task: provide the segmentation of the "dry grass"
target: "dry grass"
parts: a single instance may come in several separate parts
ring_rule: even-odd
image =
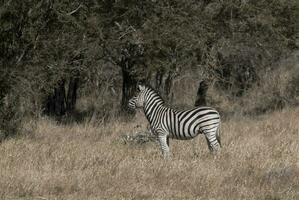
[[[0,199],[268,199],[299,199],[299,138],[298,134],[299,126],[298,121],[299,109],[278,112],[256,119],[237,119],[224,122],[222,128],[222,139],[224,147],[219,155],[210,155],[203,135],[192,141],[171,141],[172,160],[164,161],[156,144],[151,143],[143,145],[125,145],[120,142],[119,136],[132,130],[136,123],[112,122],[104,126],[95,127],[88,124],[70,125],[58,125],[51,121],[46,119],[38,121],[36,129],[31,134],[7,140],[0,144]],[[195,142],[197,148],[195,155],[192,146]],[[138,123],[144,121],[139,118]]]

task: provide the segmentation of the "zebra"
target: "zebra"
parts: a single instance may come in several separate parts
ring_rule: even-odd
[[[128,105],[132,109],[142,108],[145,115],[150,124],[151,130],[158,138],[163,157],[168,158],[170,153],[169,144],[169,139],[187,140],[195,138],[198,134],[204,134],[210,151],[213,152],[219,151],[221,146],[220,135],[220,115],[214,108],[208,107],[196,107],[192,109],[179,111],[171,108],[165,105],[163,100],[157,92],[150,87],[143,85],[138,85],[138,94],[130,99]]]
[[[136,108],[136,106],[137,96],[135,96],[131,98],[128,102],[128,107],[133,110],[137,109]]]
[[[137,108],[136,106],[137,96],[132,97],[128,102],[128,105],[129,109],[134,110],[138,109]],[[146,128],[149,133],[150,136],[153,136],[154,135],[152,129],[151,131],[151,127],[149,123]]]

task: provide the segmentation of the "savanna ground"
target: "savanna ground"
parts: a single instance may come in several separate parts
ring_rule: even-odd
[[[157,144],[151,143],[140,145],[124,144],[121,139],[121,135],[134,131],[137,124],[146,124],[143,118],[137,117],[128,123],[117,119],[104,125],[95,126],[88,123],[64,125],[60,125],[48,119],[41,119],[37,122],[27,122],[23,135],[3,141],[0,145],[0,199],[206,199],[265,199],[269,200],[286,199],[299,199],[299,125],[298,121],[299,109],[287,109],[253,119],[240,117],[226,121],[222,124],[222,138],[223,148],[219,154],[213,155],[209,153],[205,140],[202,135],[192,141],[179,141],[171,140],[171,150],[173,154],[171,160],[163,160]],[[196,144],[196,152],[192,146]]]

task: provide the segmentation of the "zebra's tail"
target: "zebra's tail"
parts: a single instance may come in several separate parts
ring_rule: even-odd
[[[222,147],[221,142],[220,131],[221,125],[220,122],[216,132],[216,138],[220,146],[221,147]]]

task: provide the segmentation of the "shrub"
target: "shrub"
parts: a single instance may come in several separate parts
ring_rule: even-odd
[[[257,82],[253,88],[245,95],[241,102],[244,106],[244,112],[248,114],[257,114],[262,113],[273,110],[283,108],[287,106],[294,106],[298,105],[299,95],[299,91],[298,87],[299,81],[299,67],[298,63],[296,56],[291,56],[291,57],[283,61],[276,65],[276,69],[268,72],[264,71],[263,75],[261,76],[261,80]]]

